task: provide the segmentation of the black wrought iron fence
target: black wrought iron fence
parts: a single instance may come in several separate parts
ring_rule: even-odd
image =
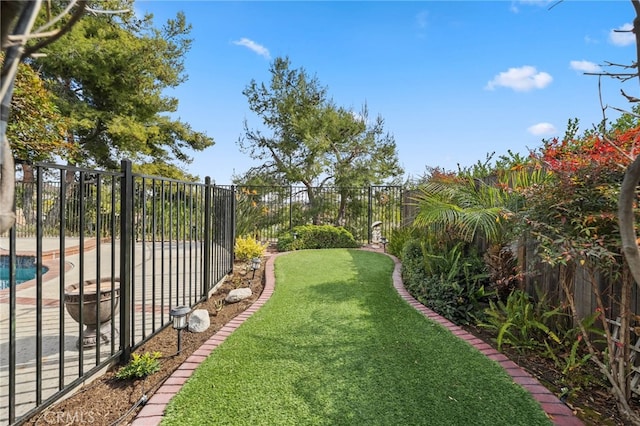
[[[179,305],[195,306],[233,267],[233,248],[235,235],[251,235],[262,241],[276,241],[279,235],[297,225],[310,224],[328,224],[344,226],[361,242],[371,242],[373,225],[377,223],[383,236],[402,224],[402,188],[397,186],[375,186],[360,188],[309,188],[296,186],[240,187],[212,185],[207,177],[204,183],[194,183],[132,173],[130,162],[124,162],[119,173],[46,164],[20,165],[17,172],[16,205],[17,222],[8,235],[0,236],[0,255],[7,257],[0,262],[0,320],[0,382],[8,384],[0,388],[0,423],[16,424],[48,406],[95,374],[118,361],[126,361],[133,350],[170,323],[169,309]],[[34,278],[22,282],[25,265],[31,265]]]
[[[263,241],[275,241],[279,235],[295,226],[309,224],[327,224],[343,226],[353,234],[357,241],[365,243],[371,242],[373,223],[380,222],[381,235],[389,235],[392,230],[401,226],[402,216],[403,190],[401,186],[374,186],[354,188],[287,186],[237,186],[235,191],[237,200],[236,213],[236,235],[249,235]]]
[[[193,306],[205,298],[211,290],[233,268],[234,216],[234,189],[217,187],[207,179],[204,184],[184,182],[132,173],[130,163],[124,161],[120,173],[44,164],[22,165],[16,173],[23,180],[17,187],[16,203],[17,223],[8,234],[0,237],[1,253],[8,258],[0,266],[6,270],[6,280],[0,275],[0,383],[0,424],[17,424],[54,402],[89,378],[117,361],[126,361],[133,350],[170,323],[169,310],[178,305]],[[24,264],[33,267],[33,278],[22,282]],[[25,176],[34,177],[25,182]]]

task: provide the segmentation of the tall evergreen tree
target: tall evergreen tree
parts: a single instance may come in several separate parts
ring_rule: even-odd
[[[262,165],[249,171],[246,175],[255,180],[257,175],[270,176],[268,180],[284,181],[290,184],[302,183],[306,188],[310,204],[314,208],[321,189],[327,182],[341,188],[341,209],[335,222],[341,222],[347,195],[347,188],[358,186],[382,183],[385,179],[396,177],[403,172],[399,165],[394,137],[384,131],[384,123],[381,117],[369,124],[366,106],[362,114],[337,106],[327,96],[327,89],[321,85],[316,77],[312,77],[302,68],[292,70],[289,58],[276,58],[270,68],[271,82],[258,84],[253,79],[243,92],[248,100],[250,109],[262,119],[262,124],[271,134],[266,134],[259,130],[251,129],[245,120],[245,135],[239,142],[240,148],[254,159],[263,161]]]
[[[162,163],[177,166],[190,162],[188,150],[200,151],[214,144],[212,138],[194,130],[186,123],[167,116],[177,109],[178,100],[163,93],[165,89],[175,87],[185,80],[184,57],[192,42],[188,37],[191,29],[183,13],[178,13],[175,19],[170,19],[160,28],[154,27],[152,14],[138,20],[132,13],[109,15],[85,15],[71,31],[55,43],[42,50],[46,55],[35,62],[58,98],[57,102],[62,114],[70,119],[67,142],[76,146],[79,153],[78,163],[114,169],[122,158],[129,158],[138,163]],[[100,2],[100,8],[123,9],[133,10],[133,1],[124,0],[116,2]]]

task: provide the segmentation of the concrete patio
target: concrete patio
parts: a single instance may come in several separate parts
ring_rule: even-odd
[[[43,265],[50,269],[43,276],[41,295],[41,402],[98,365],[118,350],[119,314],[116,306],[112,330],[114,338],[108,343],[102,342],[99,347],[77,349],[77,343],[83,329],[68,313],[64,305],[64,289],[83,280],[119,276],[119,241],[96,243],[96,239],[86,240],[84,252],[80,253],[79,239],[65,239],[64,268],[61,267],[59,251],[60,245],[58,238],[44,238],[43,243]],[[202,290],[200,262],[193,259],[196,242],[155,244],[149,243],[135,243],[132,268],[134,272],[133,313],[135,324],[134,341],[139,341],[167,323],[172,302],[189,304],[192,295],[197,295]],[[16,355],[15,378],[15,418],[19,418],[36,406],[37,356],[37,313],[38,291],[35,279],[17,285],[15,295],[15,351]],[[0,293],[0,384],[0,424],[7,424],[9,417],[10,343],[10,289],[2,289]],[[16,244],[18,255],[35,255],[36,239],[17,239]],[[8,254],[9,240],[3,237],[0,241],[0,254]],[[101,284],[102,289],[111,285],[107,282]],[[176,301],[176,291],[180,291],[180,297]],[[154,269],[160,272],[153,274]]]

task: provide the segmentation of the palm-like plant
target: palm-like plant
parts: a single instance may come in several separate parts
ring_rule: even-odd
[[[415,226],[425,228],[446,239],[470,242],[482,237],[490,244],[503,244],[509,230],[510,219],[523,204],[522,190],[527,187],[541,183],[546,179],[547,174],[539,168],[515,167],[508,170],[502,170],[497,179],[493,182],[489,179],[480,180],[470,176],[445,176],[432,179],[420,187],[418,195],[413,198],[418,209],[414,222]]]
[[[420,188],[420,192],[414,199],[419,209],[414,221],[415,226],[426,228],[442,236],[446,236],[450,239],[472,242],[476,237],[483,237],[493,244],[500,241],[504,231],[503,223],[511,214],[508,208],[508,194],[503,190],[472,178],[458,178],[454,180],[434,180],[430,181]]]

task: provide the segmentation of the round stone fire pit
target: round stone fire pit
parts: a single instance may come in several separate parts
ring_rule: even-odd
[[[98,294],[98,287],[95,280],[87,280],[82,283],[83,295],[83,301],[80,300],[80,285],[77,283],[66,287],[65,292],[64,299],[66,310],[73,319],[86,327],[83,331],[77,343],[78,348],[82,347],[87,348],[96,346],[98,338],[104,343],[110,342],[112,337],[111,332],[112,308],[115,313],[119,303],[119,279],[115,279],[114,287],[111,286],[111,278],[104,278],[100,280],[100,294]],[[79,310],[82,303],[82,318]],[[118,331],[114,330],[114,340]],[[98,319],[98,305],[100,306]]]

